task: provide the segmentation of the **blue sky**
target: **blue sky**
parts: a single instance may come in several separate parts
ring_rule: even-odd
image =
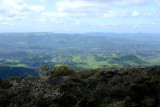
[[[160,33],[160,0],[0,0],[0,32],[45,32],[68,33],[72,33],[95,32],[105,32],[126,33],[135,33],[139,32],[148,33]]]

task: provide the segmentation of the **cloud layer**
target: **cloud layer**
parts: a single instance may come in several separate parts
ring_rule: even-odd
[[[22,0],[0,0],[1,4],[0,5],[0,20],[10,20],[23,19],[27,18],[35,12],[40,12],[45,10],[45,6],[39,5],[30,5],[26,3]]]
[[[159,13],[160,0],[31,0],[0,0],[0,25],[3,26],[9,24],[18,24],[29,26],[34,26],[38,23],[39,25],[48,26],[48,27],[54,25],[64,26],[69,24],[75,27],[76,26],[84,27],[89,26],[110,26],[114,27],[116,26],[127,27],[131,25],[137,26],[142,25],[149,25],[148,22],[152,25],[157,25],[158,21]],[[154,24],[151,23],[156,23]]]

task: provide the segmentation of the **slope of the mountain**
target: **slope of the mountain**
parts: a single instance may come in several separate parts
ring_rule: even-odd
[[[159,107],[160,103],[160,66],[148,67],[135,67],[107,68],[95,69],[81,70],[74,72],[69,70],[72,70],[66,66],[62,65],[57,67],[49,76],[49,78],[46,77],[42,79],[40,78],[14,78],[3,80],[0,79],[0,107],[21,107],[25,106],[32,107],[32,106],[37,107],[96,107]]]
[[[25,77],[32,76],[38,76],[38,73],[34,70],[29,68],[17,67],[13,67],[1,66],[0,69],[0,78],[4,78],[2,79],[13,77],[20,77],[27,76]]]

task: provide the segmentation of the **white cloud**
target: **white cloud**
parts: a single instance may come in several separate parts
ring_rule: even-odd
[[[3,9],[7,11],[17,11],[15,12],[19,11],[23,11],[21,10],[25,11],[23,10],[29,10],[28,6],[27,6],[23,0],[1,0],[1,4],[0,5],[1,9]],[[29,7],[30,7],[30,6],[29,5]]]
[[[29,9],[37,12],[42,11],[46,10],[45,9],[45,7],[43,6],[38,6],[34,5],[36,6],[31,6]]]
[[[36,4],[30,4],[26,2],[24,2],[28,0],[0,0],[0,19],[1,21],[6,20],[8,21],[13,20],[23,20],[27,19],[36,20],[43,23],[47,23],[51,22],[56,23],[64,23],[68,21],[66,20],[70,20],[74,21],[74,24],[78,25],[87,22],[88,18],[93,19],[93,18],[97,18],[96,20],[100,20],[98,18],[122,18],[126,17],[139,18],[145,17],[149,16],[149,15],[136,11],[131,12],[119,11],[112,10],[112,8],[118,7],[119,8],[130,7],[142,4],[146,2],[146,0],[60,0],[56,3],[55,7],[50,7],[46,9],[45,5],[50,6],[48,3],[52,0],[37,0],[38,5]],[[53,8],[56,10],[52,10],[46,11],[51,8]],[[80,21],[75,19],[79,18],[81,20]],[[84,21],[83,18],[87,18]],[[29,2],[32,3],[34,2]]]
[[[37,0],[40,2],[48,2],[52,0],[50,0]]]
[[[80,25],[78,24],[82,24],[80,22],[76,21],[75,24]]]
[[[145,0],[63,0],[59,2],[58,2],[56,6],[57,6],[57,7],[58,12],[64,12],[75,13],[80,12],[78,13],[85,12],[92,12],[103,11],[107,8],[111,6],[123,6],[134,5],[141,4],[145,2]]]
[[[43,14],[42,12],[42,16],[52,18],[54,18],[57,17],[55,18],[60,17],[67,17],[68,15],[68,13],[62,13],[50,12],[44,12]]]
[[[45,19],[39,19],[39,21],[44,22],[47,20]]]
[[[5,22],[4,23],[0,23],[1,24],[6,25],[10,24]]]
[[[56,4],[57,12],[52,13],[52,16],[57,17],[72,17],[83,18],[81,17],[88,18],[95,18],[99,17],[101,18],[103,17],[108,18],[125,17],[139,17],[146,16],[139,13],[135,13],[137,12],[131,13],[119,12],[119,13],[114,11],[110,11],[109,8],[115,6],[115,7],[120,6],[122,9],[125,6],[131,6],[138,5],[142,4],[146,2],[145,0],[64,0],[60,1]]]
[[[126,17],[137,18],[145,18],[151,16],[148,14],[143,13],[136,11],[135,11],[128,13],[123,12],[109,11],[105,11],[107,12],[104,12],[100,13],[102,12],[96,13],[84,13],[86,12],[82,13],[73,13],[57,12],[46,12],[42,13],[42,16],[41,17],[45,18],[45,17],[50,19],[61,18],[72,18],[70,17],[75,18],[122,18]]]
[[[92,17],[90,15],[92,14],[83,13],[72,13],[58,12],[43,12],[41,15],[41,17],[46,17],[50,19],[61,18],[70,18],[68,17],[77,18],[81,18]],[[98,16],[96,16],[96,17],[97,17]],[[93,16],[93,15],[92,15],[92,16]],[[94,17],[95,17],[95,16],[94,16]]]
[[[144,2],[146,0],[91,0],[94,2],[101,2],[109,4],[120,5],[130,5],[131,3],[131,5],[135,4],[139,4]],[[91,1],[89,0],[69,0],[72,1]]]
[[[152,22],[152,25],[156,25],[156,23],[154,22]]]
[[[110,11],[106,13],[104,13],[104,17],[107,18],[112,18],[121,17],[125,17],[129,15],[125,13],[119,13],[114,11]]]
[[[45,7],[41,5],[31,5],[24,2],[24,0],[0,0],[1,4],[0,2],[0,20],[12,20],[21,19],[25,19],[29,17],[35,12],[40,12],[45,10]]]
[[[151,15],[147,14],[144,14],[137,11],[133,11],[132,15],[130,16],[135,17],[141,18],[148,17]]]
[[[132,15],[134,17],[140,16],[140,13],[136,11],[134,11]]]

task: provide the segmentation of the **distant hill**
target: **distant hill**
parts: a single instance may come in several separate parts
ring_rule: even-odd
[[[0,50],[22,50],[26,49],[39,50],[47,50],[58,51],[56,50],[68,52],[70,51],[78,53],[81,52],[86,53],[90,52],[99,53],[105,53],[124,52],[134,52],[138,51],[142,52],[148,50],[156,50],[160,49],[160,34],[155,34],[131,33],[126,34],[112,33],[94,33],[74,34],[70,34],[50,33],[0,33]]]
[[[39,69],[40,65],[47,64],[57,65],[62,64],[67,64],[75,69],[79,69],[79,68],[83,69],[108,67],[131,66],[149,66],[160,65],[160,34],[156,34],[134,33],[109,33],[93,32],[91,33],[68,34],[58,33],[0,33],[0,65],[3,65],[13,67],[23,67],[34,68]]]

